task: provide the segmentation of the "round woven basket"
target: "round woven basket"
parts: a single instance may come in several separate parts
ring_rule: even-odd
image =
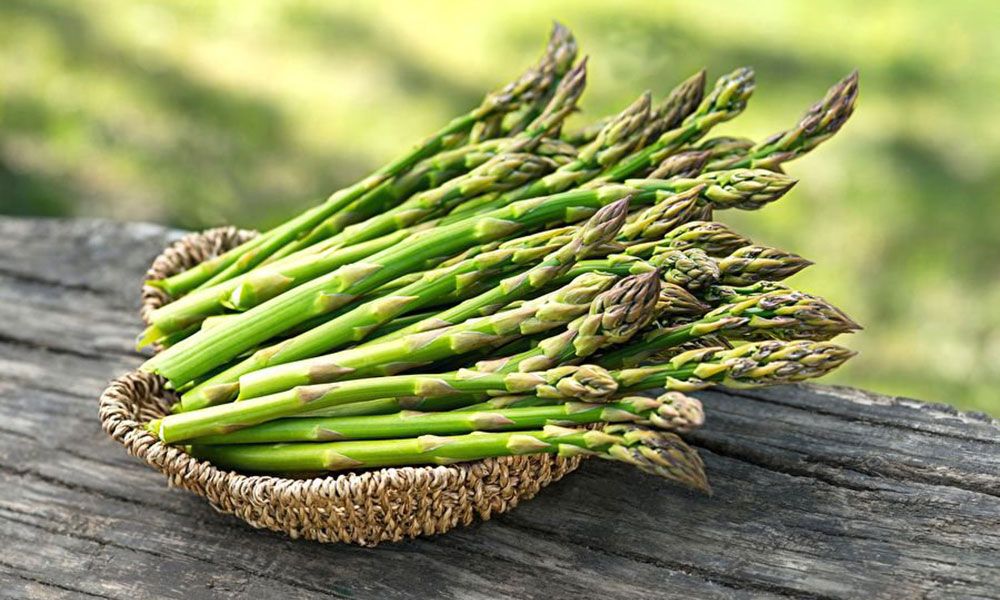
[[[544,455],[499,458],[448,466],[392,468],[303,479],[244,475],[215,467],[207,462],[193,458],[179,448],[162,444],[142,426],[148,420],[163,416],[177,399],[160,376],[136,371],[115,379],[100,397],[99,414],[104,430],[130,453],[166,475],[171,486],[182,487],[206,498],[217,510],[237,516],[253,526],[284,532],[293,537],[328,542],[346,542],[369,546],[416,536],[438,534],[511,509],[578,466],[580,458],[565,459]],[[250,239],[255,233],[229,227],[191,234],[175,243],[156,258],[146,275],[151,280],[172,275]],[[160,289],[143,286],[141,313],[144,321],[150,311],[170,300]]]

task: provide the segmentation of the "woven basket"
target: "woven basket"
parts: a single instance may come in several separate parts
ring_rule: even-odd
[[[292,537],[328,542],[346,542],[369,546],[416,536],[437,534],[507,511],[578,466],[580,458],[565,459],[544,455],[497,458],[448,466],[391,468],[306,479],[291,479],[267,476],[249,476],[226,470],[190,456],[177,447],[165,445],[143,428],[143,422],[165,415],[177,396],[165,388],[165,379],[150,373],[132,372],[113,381],[100,398],[99,414],[104,430],[134,456],[166,475],[171,486],[182,487],[206,498],[217,510],[237,516],[255,527],[285,532]],[[162,278],[185,269],[250,239],[255,233],[228,227],[185,236],[156,258],[147,274],[150,279]],[[141,315],[145,321],[150,311],[170,300],[167,295],[157,288],[143,286]]]

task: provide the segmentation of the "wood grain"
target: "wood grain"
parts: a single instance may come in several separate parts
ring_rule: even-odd
[[[959,413],[948,407],[824,386],[790,386],[763,391],[703,393],[710,421],[693,439],[705,457],[716,495],[703,498],[610,463],[593,461],[508,515],[442,536],[367,549],[302,542],[249,528],[235,518],[218,515],[196,496],[166,488],[161,476],[131,459],[98,428],[95,398],[110,378],[135,367],[142,359],[130,350],[139,326],[136,310],[141,272],[162,247],[179,234],[152,225],[0,218],[0,596],[15,598],[411,598],[591,598],[1000,598],[1000,426],[987,416]]]

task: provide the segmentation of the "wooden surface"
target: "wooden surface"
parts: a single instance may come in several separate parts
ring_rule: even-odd
[[[302,542],[251,529],[235,518],[216,514],[197,496],[167,488],[161,476],[131,458],[99,429],[96,398],[109,379],[140,364],[130,346],[139,326],[136,310],[140,277],[149,261],[175,235],[156,226],[92,221],[0,220],[0,597],[194,598],[225,597],[284,598],[329,597],[356,598],[666,598],[1000,598],[1000,429],[994,420],[944,407],[841,388],[802,386],[751,392],[702,394],[710,417],[705,429],[692,438],[704,455],[716,495],[706,499],[613,464],[593,461],[508,515],[442,536],[367,549]]]

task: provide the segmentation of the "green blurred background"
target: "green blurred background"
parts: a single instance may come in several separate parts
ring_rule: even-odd
[[[714,77],[739,65],[755,67],[759,85],[746,114],[717,132],[758,137],[792,124],[801,111],[854,66],[862,72],[859,111],[838,137],[787,169],[803,181],[788,197],[763,212],[722,216],[757,240],[797,252],[818,262],[792,283],[830,298],[867,327],[847,342],[863,354],[830,380],[1000,414],[1000,245],[1000,119],[995,118],[1000,87],[1000,2],[859,2],[538,2],[522,0],[499,2],[134,2],[7,0],[0,2],[0,214],[104,217],[198,228],[225,223],[264,228],[357,178],[477,102],[484,91],[506,81],[537,57],[554,17],[572,27],[590,61],[590,85],[576,124],[617,110],[645,88],[660,94],[702,65]]]

